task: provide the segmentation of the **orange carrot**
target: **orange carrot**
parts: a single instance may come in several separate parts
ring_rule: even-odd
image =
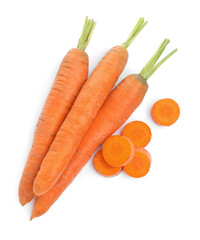
[[[49,190],[56,182],[66,167],[79,145],[100,108],[126,65],[128,57],[128,53],[126,49],[144,26],[144,19],[140,19],[127,41],[120,46],[113,47],[104,57],[97,66],[82,88],[71,109],[71,110],[60,128],[50,148],[41,165],[41,167],[34,182],[34,192],[36,196],[43,194]]]
[[[19,200],[22,205],[24,205],[30,201],[31,201],[34,196],[33,187],[33,183],[36,176],[40,168],[43,159],[48,151],[50,146],[54,139],[57,132],[70,110],[80,89],[84,83],[87,79],[88,75],[88,56],[85,51],[84,51],[88,44],[93,30],[95,26],[95,22],[91,20],[86,17],[82,33],[77,48],[71,49],[65,56],[61,64],[55,79],[45,103],[37,124],[34,135],[33,143],[22,175],[19,187]]]
[[[151,131],[148,125],[145,123],[141,121],[134,121],[129,123],[123,128],[122,132],[122,136],[124,136],[130,139],[134,146],[135,147],[137,148],[144,147],[150,142],[151,138]]]
[[[82,140],[77,150],[70,161],[68,165],[54,186],[46,193],[38,197],[36,197],[34,207],[32,213],[31,219],[38,217],[44,214],[54,203],[75,178],[81,170],[86,164],[92,155],[95,150],[127,120],[134,111],[141,103],[148,89],[148,85],[146,80],[140,75],[128,75],[124,80],[119,83],[109,95],[101,108],[95,118],[83,139]]]
[[[117,175],[121,172],[122,168],[123,167],[115,167],[108,164],[105,160],[102,153],[102,150],[99,150],[95,155],[93,160],[93,164],[97,172],[102,175],[106,177],[116,176]]]
[[[180,113],[180,109],[178,104],[173,100],[169,98],[165,98],[158,101],[153,105],[152,112],[152,117],[155,122],[160,125],[167,126],[169,126],[176,122],[178,120]]]
[[[134,152],[134,147],[132,143],[128,138],[122,136],[116,135],[114,135],[108,138],[107,138],[103,145],[103,149],[102,151],[104,160],[110,165],[116,167],[124,166],[126,164],[133,158]]]
[[[151,157],[148,151],[144,149],[140,148],[141,149],[136,149],[135,152],[134,156],[130,162],[126,165],[123,168],[124,171],[130,176],[135,178],[139,178],[145,176],[149,171],[151,163]]]
[[[88,161],[96,149],[126,121],[135,109],[139,106],[143,99],[148,88],[147,82],[140,77],[138,78],[142,80],[139,80],[134,75],[130,75],[118,84],[111,92],[96,116],[94,120],[80,144],[77,150],[70,161],[68,165],[56,183],[49,191],[42,195],[38,197],[36,197],[34,207],[32,213],[31,219],[38,217],[44,214],[54,203],[64,191],[71,183]]]

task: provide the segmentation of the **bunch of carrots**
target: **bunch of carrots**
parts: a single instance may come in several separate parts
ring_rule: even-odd
[[[170,41],[166,38],[139,74],[132,74],[123,79],[112,91],[112,89],[126,65],[128,58],[128,53],[127,49],[146,24],[144,18],[140,18],[125,42],[120,45],[112,47],[98,64],[88,78],[88,71],[89,61],[88,56],[85,50],[89,43],[96,23],[93,19],[86,17],[83,28],[77,47],[70,50],[63,59],[52,86],[46,100],[35,130],[33,142],[19,185],[19,201],[23,206],[35,198],[31,219],[40,216],[46,212],[75,178],[88,161],[96,149],[124,123],[141,103],[148,89],[147,79],[171,56],[178,50],[174,50],[159,62],[157,63],[159,58]],[[132,142],[125,135],[121,137],[127,141],[128,145]],[[129,161],[133,156],[134,152],[133,147],[130,152]],[[156,116],[156,109],[153,114]]]

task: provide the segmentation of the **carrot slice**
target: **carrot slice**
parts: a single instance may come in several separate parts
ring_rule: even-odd
[[[178,120],[180,113],[180,109],[178,104],[173,100],[169,98],[165,98],[158,101],[153,105],[152,112],[152,117],[155,122],[160,125],[167,126],[169,126],[176,122]]]
[[[151,163],[151,157],[148,151],[144,149],[136,149],[135,152],[134,156],[130,162],[126,165],[123,168],[124,171],[130,176],[135,178],[139,178],[145,176],[149,171]]]
[[[134,146],[135,147],[137,148],[144,147],[150,142],[151,138],[151,131],[148,125],[145,123],[141,121],[134,121],[129,123],[123,128],[122,132],[122,136],[124,136],[130,139]]]
[[[117,167],[122,166],[123,166],[129,162],[132,158],[134,154],[134,147],[131,141],[127,138],[122,136],[116,135],[109,137],[104,143],[102,153],[103,151],[103,156],[105,160],[109,165]]]
[[[102,150],[99,150],[95,155],[93,160],[93,164],[97,172],[102,175],[108,177],[115,176],[119,174],[121,172],[122,168],[123,167],[115,167],[110,165],[105,161],[103,157]]]

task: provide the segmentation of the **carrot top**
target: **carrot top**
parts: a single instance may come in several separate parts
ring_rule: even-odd
[[[77,48],[83,50],[84,52],[86,48],[89,43],[91,36],[96,24],[93,19],[88,19],[88,17],[86,17],[83,28],[82,33],[79,39],[79,41],[77,47]]]
[[[140,75],[146,80],[160,67],[163,63],[177,51],[177,49],[175,49],[171,52],[159,62],[156,65],[156,63],[170,41],[169,39],[164,39],[159,47],[152,57],[147,63],[143,69],[141,70]]]
[[[146,22],[148,21],[144,22],[144,18],[140,18],[138,22],[137,23],[129,36],[125,42],[121,44],[121,46],[127,49],[132,42],[140,32],[145,26],[148,22]]]

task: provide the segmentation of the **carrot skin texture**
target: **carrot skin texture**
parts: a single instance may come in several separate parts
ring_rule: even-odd
[[[40,196],[49,190],[56,182],[66,167],[79,145],[100,108],[126,65],[128,57],[128,52],[123,46],[116,46],[111,49],[98,64],[82,88],[72,107],[72,108],[59,130],[50,148],[41,165],[41,167],[35,179],[33,190],[36,196]]]
[[[33,143],[24,169],[19,186],[19,200],[22,205],[24,205],[30,201],[31,201],[34,196],[33,187],[34,180],[40,168],[41,163],[49,149],[50,146],[54,139],[57,132],[65,118],[69,112],[76,97],[82,86],[87,79],[88,75],[88,55],[83,51],[79,49],[75,48],[69,51],[64,57],[44,105],[42,112],[37,123],[34,135]]]
[[[55,184],[49,191],[42,195],[36,198],[32,214],[32,218],[38,217],[44,214],[53,204],[76,177],[89,160],[95,150],[127,120],[134,111],[141,103],[148,89],[148,84],[138,75],[129,75],[114,88],[111,92],[101,108],[80,144],[78,148],[69,163],[67,167],[62,174]]]

